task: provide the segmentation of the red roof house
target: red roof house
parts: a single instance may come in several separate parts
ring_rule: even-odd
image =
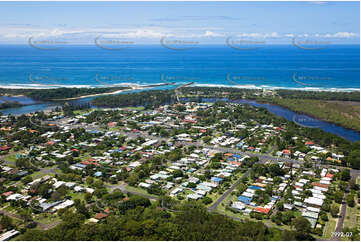
[[[287,149],[285,149],[281,152],[286,155],[290,155],[291,153],[291,151]]]
[[[10,195],[14,193],[11,191],[7,191],[9,192],[4,192],[2,195],[6,197],[10,196]]]
[[[94,218],[99,220],[107,217],[108,215],[109,214],[101,213],[97,213]]]
[[[0,151],[6,151],[11,149],[12,148],[6,145],[3,146],[2,145],[0,149],[2,150]]]
[[[270,211],[270,209],[268,208],[258,207],[254,209],[256,212],[265,213],[263,214],[268,214]]]

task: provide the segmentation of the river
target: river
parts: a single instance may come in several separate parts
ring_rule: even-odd
[[[349,129],[346,129],[338,125],[316,119],[304,114],[299,114],[290,110],[286,108],[281,107],[277,105],[270,104],[258,103],[252,100],[242,99],[243,100],[233,101],[233,102],[245,104],[246,103],[249,105],[257,107],[263,107],[272,113],[276,115],[286,119],[294,122],[301,126],[312,128],[319,128],[327,132],[335,134],[348,140],[352,142],[359,141],[360,139],[360,133]],[[12,101],[17,101],[28,105],[20,107],[0,110],[4,115],[12,114],[13,115],[19,115],[43,110],[49,110],[58,106],[62,103],[47,102],[49,103],[36,103],[34,100],[33,102],[25,97],[12,97]],[[94,97],[89,97],[81,99],[78,100],[70,101],[78,104],[90,102]],[[214,102],[219,99],[213,98],[203,98],[202,101],[207,102]],[[227,99],[220,99],[224,101],[230,101]],[[0,97],[0,100],[5,99],[4,97]]]

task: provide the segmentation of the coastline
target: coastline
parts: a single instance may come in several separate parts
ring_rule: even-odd
[[[104,95],[112,95],[127,91],[134,90],[141,90],[145,88],[140,88],[132,87],[129,89],[117,90],[117,91],[106,93],[102,93],[86,95],[76,97],[60,99],[52,99],[48,101],[66,101],[75,100],[79,99],[92,97]]]
[[[273,86],[259,85],[261,86],[253,85],[240,85],[216,84],[207,84],[194,82],[189,86],[196,87],[203,87],[226,88],[244,89],[257,90],[283,90],[306,91],[333,92],[360,92],[360,87],[342,87],[344,88],[332,87],[327,88],[325,87],[301,87],[279,86]],[[111,86],[81,85],[67,85],[49,86],[45,85],[23,84],[9,84],[7,85],[0,85],[0,89],[10,89],[15,90],[24,89],[24,90],[28,89],[41,90],[61,88],[97,88],[116,87],[116,85]],[[176,82],[171,83],[152,83],[140,85],[132,83],[124,83],[118,87],[133,87],[147,88],[161,86],[178,84],[176,85],[182,85],[189,84],[189,82]],[[9,95],[14,97],[17,96],[25,96],[23,95],[13,95],[4,93],[0,93],[0,95],[4,96]]]

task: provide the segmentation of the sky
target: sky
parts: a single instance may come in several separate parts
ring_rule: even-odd
[[[110,39],[117,40],[117,44],[121,44],[120,40],[136,43],[158,43],[164,38],[170,43],[176,40],[188,41],[192,40],[198,43],[222,43],[229,38],[240,40],[250,40],[267,41],[271,43],[289,43],[294,38],[324,41],[335,43],[359,44],[360,28],[360,2],[0,2],[0,43],[16,44],[29,42],[29,39],[38,43],[56,39],[65,43],[76,43],[89,44],[94,43],[94,39],[99,38],[105,43],[111,44]]]

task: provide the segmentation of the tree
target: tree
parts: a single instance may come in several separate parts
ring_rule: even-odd
[[[346,181],[350,180],[351,178],[350,171],[349,169],[345,169],[341,171],[340,176],[341,180]]]
[[[343,197],[344,194],[340,191],[338,191],[334,194],[334,198],[335,202],[339,203],[340,205],[342,203]]]
[[[187,186],[187,187],[192,188],[196,188],[197,185],[195,184],[197,183],[189,182]]]
[[[103,195],[107,194],[107,190],[104,188],[97,188],[96,190],[95,188],[94,194],[97,198],[101,198]]]
[[[355,202],[354,197],[352,194],[349,194],[346,199],[347,203],[348,206],[353,207],[355,206]]]
[[[321,219],[326,222],[327,220],[328,222],[328,217],[326,213],[324,213],[321,215]]]
[[[87,203],[91,202],[92,198],[92,194],[88,192],[84,194],[84,198]]]
[[[174,178],[181,177],[183,177],[183,173],[182,170],[175,170],[172,174]]]
[[[339,205],[336,204],[332,204],[330,210],[332,217],[337,217],[339,212]]]
[[[285,174],[285,171],[283,169],[282,170],[278,164],[271,164],[269,167],[269,171],[272,177],[274,177],[281,176]]]
[[[90,176],[89,175],[86,179],[86,183],[90,185],[92,185],[94,181],[94,178]]]
[[[74,202],[74,207],[76,208],[77,212],[81,214],[85,217],[88,218],[89,216],[89,212],[84,203],[85,202],[83,202],[79,199],[75,199]]]
[[[3,215],[0,220],[0,222],[1,226],[5,229],[12,229],[14,226],[11,218],[5,215]]]
[[[280,201],[281,202],[279,202],[276,204],[277,208],[279,211],[283,211],[284,207],[284,203]]]
[[[51,194],[51,199],[54,201],[58,201],[62,199],[62,198],[58,191],[56,191]]]
[[[305,218],[301,216],[296,218],[292,221],[292,225],[293,227],[296,231],[296,237],[302,240],[304,240],[308,238],[310,234],[311,230],[311,225],[309,221]]]
[[[213,201],[212,199],[206,196],[206,197],[203,198],[202,201],[205,205],[211,204]]]
[[[28,209],[21,209],[20,213],[19,213],[22,218],[23,218],[25,222],[32,221],[32,211],[29,207]]]
[[[22,179],[22,183],[25,184],[29,183],[33,181],[33,178],[31,176],[27,176]]]

